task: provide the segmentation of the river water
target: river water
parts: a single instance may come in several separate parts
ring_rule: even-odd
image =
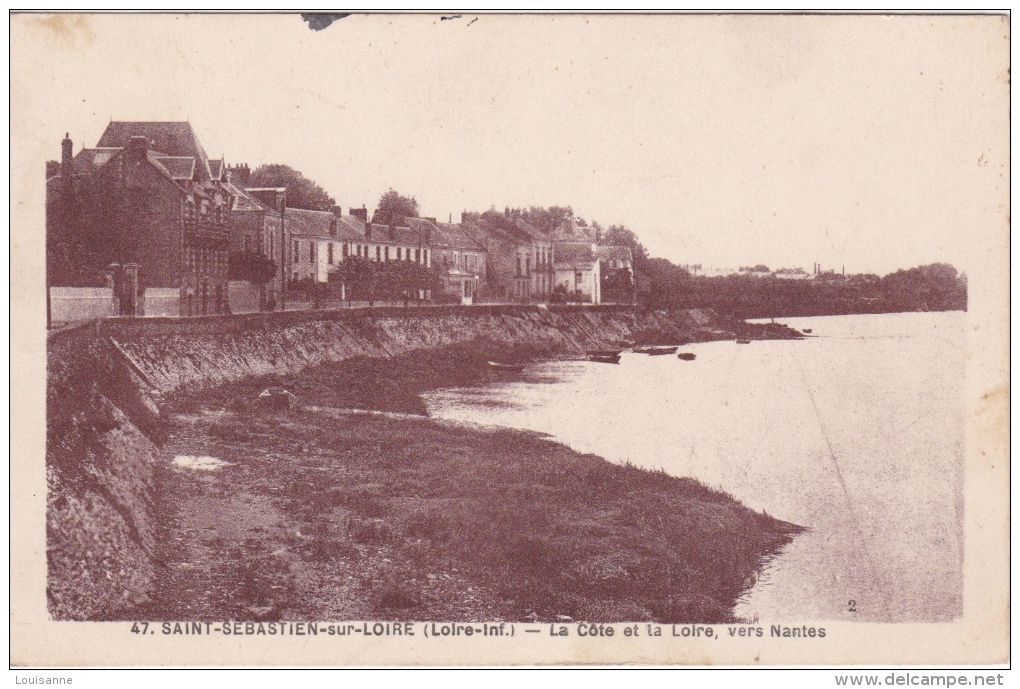
[[[437,390],[426,397],[429,413],[436,418],[541,431],[579,451],[696,479],[725,491],[752,508],[809,528],[768,565],[757,583],[738,604],[737,616],[766,623],[785,620],[934,621],[951,620],[962,613],[963,352],[965,313],[949,312],[778,319],[794,328],[811,328],[815,337],[799,341],[701,343],[681,348],[697,355],[695,362],[625,352],[619,365],[572,361],[536,364],[507,382],[482,388]]]

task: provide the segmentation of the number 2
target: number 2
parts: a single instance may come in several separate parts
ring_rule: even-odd
[[[852,599],[848,601],[848,611],[852,613],[856,613],[857,611],[857,601]]]

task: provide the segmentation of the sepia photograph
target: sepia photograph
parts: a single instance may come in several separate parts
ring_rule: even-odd
[[[12,535],[12,666],[292,665],[995,665],[1009,662],[1009,20],[1005,15],[555,14],[18,14],[11,14]]]

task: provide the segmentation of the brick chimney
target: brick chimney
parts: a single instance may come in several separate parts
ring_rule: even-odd
[[[71,206],[71,199],[73,192],[73,143],[69,137],[69,133],[65,133],[65,137],[62,141],[62,153],[60,167],[61,182],[60,183],[63,195],[65,207],[64,212],[69,215]]]
[[[65,194],[69,194],[72,190],[73,178],[73,145],[72,141],[69,137],[69,133],[65,133],[65,138],[61,141],[62,149],[62,153],[60,169],[63,190]]]
[[[69,133],[65,133],[65,138],[61,141],[62,149],[61,166],[60,171],[61,175],[68,178],[72,177],[73,155],[73,145],[72,141],[69,137]]]
[[[129,141],[126,150],[128,160],[137,163],[145,159],[148,150],[149,144],[147,137],[143,136],[132,136]]]
[[[232,166],[228,166],[226,173],[228,181],[242,188],[250,185],[251,171],[247,163]]]
[[[363,207],[361,208],[350,208],[349,211],[350,215],[359,219],[366,224],[368,222],[367,213],[367,208]]]
[[[413,223],[412,228],[415,232],[419,246],[430,244],[431,234],[431,228],[434,223],[428,218],[420,218],[424,222]]]

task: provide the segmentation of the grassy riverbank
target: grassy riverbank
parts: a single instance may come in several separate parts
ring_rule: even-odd
[[[595,621],[721,622],[730,620],[735,599],[754,581],[761,566],[799,531],[798,527],[749,510],[730,497],[690,479],[613,464],[523,431],[459,426],[427,419],[418,393],[438,386],[483,384],[506,375],[491,370],[486,360],[528,361],[544,353],[534,348],[509,348],[484,340],[386,359],[360,358],[312,367],[299,374],[248,379],[172,401],[172,422],[158,489],[165,519],[160,558],[166,565],[157,597],[142,613],[156,619],[321,619],[556,620],[565,617]],[[269,384],[283,384],[297,395],[303,408],[275,413],[258,410],[252,400]],[[176,467],[168,461],[176,455],[214,456],[228,464],[212,471]]]
[[[427,419],[420,394],[437,387],[481,385],[519,375],[493,371],[486,361],[522,362],[583,356],[583,351],[623,341],[676,344],[714,339],[799,337],[795,331],[776,325],[748,325],[707,312],[641,313],[620,309],[561,309],[513,308],[399,313],[287,314],[239,318],[106,322],[57,334],[48,340],[48,589],[50,610],[56,619],[482,619],[720,621],[729,618],[735,599],[798,528],[751,511],[694,481],[607,463],[524,432],[457,427]],[[269,385],[283,385],[296,394],[301,408],[275,413],[257,410],[253,401]],[[175,465],[176,455],[213,456],[228,463],[210,471]]]
[[[230,464],[212,472],[168,466],[159,481],[166,517],[161,558],[166,564],[158,596],[142,614],[156,619],[532,619],[637,620],[722,622],[728,619],[737,596],[753,581],[762,561],[791,539],[798,528],[746,509],[726,495],[708,489],[693,480],[613,464],[520,431],[465,429],[420,418],[370,413],[302,410],[279,414],[212,412],[178,417],[167,453],[214,456]]]

